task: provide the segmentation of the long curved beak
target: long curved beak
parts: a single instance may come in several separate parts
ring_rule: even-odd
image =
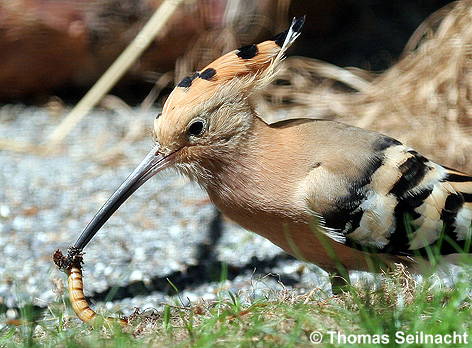
[[[155,146],[138,166],[128,177],[99,210],[82,232],[73,247],[74,248],[81,251],[90,241],[99,230],[112,215],[137,189],[158,172],[170,166],[173,162],[174,155],[163,156],[159,151],[159,147]]]

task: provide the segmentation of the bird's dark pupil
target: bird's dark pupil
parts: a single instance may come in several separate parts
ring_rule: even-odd
[[[192,123],[189,128],[189,134],[195,136],[199,135],[202,133],[203,129],[204,126],[202,121],[197,121],[193,123]]]

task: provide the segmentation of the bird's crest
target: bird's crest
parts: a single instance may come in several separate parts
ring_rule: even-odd
[[[257,44],[247,45],[226,54],[217,59],[200,71],[186,77],[180,81],[169,97],[163,109],[163,113],[171,109],[177,104],[194,104],[205,101],[213,95],[220,87],[237,78],[243,81],[247,81],[242,88],[249,89],[258,89],[268,84],[271,80],[277,66],[284,57],[285,52],[297,38],[301,34],[301,29],[305,21],[305,17],[294,18],[289,28],[285,31],[277,35],[273,39]]]

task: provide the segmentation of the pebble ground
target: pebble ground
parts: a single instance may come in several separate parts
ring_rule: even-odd
[[[225,220],[215,220],[217,214],[204,192],[196,185],[172,171],[166,171],[149,181],[122,206],[102,229],[86,249],[84,274],[87,294],[91,295],[95,305],[112,308],[129,314],[136,307],[157,307],[171,297],[179,298],[184,302],[216,298],[218,288],[258,296],[283,286],[302,288],[318,287],[329,291],[326,274],[314,267],[289,258],[278,248],[268,241]],[[59,248],[64,250],[75,241],[81,231],[98,209],[141,160],[152,146],[149,128],[157,111],[144,112],[134,109],[129,112],[97,110],[87,116],[69,135],[57,154],[48,156],[0,150],[0,257],[0,303],[11,309],[31,302],[44,308],[58,299],[57,287],[65,283],[65,275],[56,270],[51,260],[52,253]],[[0,138],[37,144],[41,144],[62,119],[46,108],[7,105],[0,108]],[[143,125],[136,139],[123,141],[131,126]],[[221,284],[219,261],[227,263],[230,279]],[[176,297],[166,280],[178,282],[180,294]],[[217,230],[210,228],[216,224]]]

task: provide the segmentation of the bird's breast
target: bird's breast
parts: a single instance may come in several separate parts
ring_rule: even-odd
[[[336,271],[337,264],[341,263],[350,269],[363,270],[368,270],[369,266],[364,252],[350,248],[327,237],[316,219],[305,214],[293,215],[265,207],[258,207],[252,206],[248,208],[243,205],[235,204],[234,200],[227,200],[210,190],[209,195],[212,201],[224,215],[247,230],[254,232],[266,238],[289,254],[301,260],[313,263],[330,272]]]

